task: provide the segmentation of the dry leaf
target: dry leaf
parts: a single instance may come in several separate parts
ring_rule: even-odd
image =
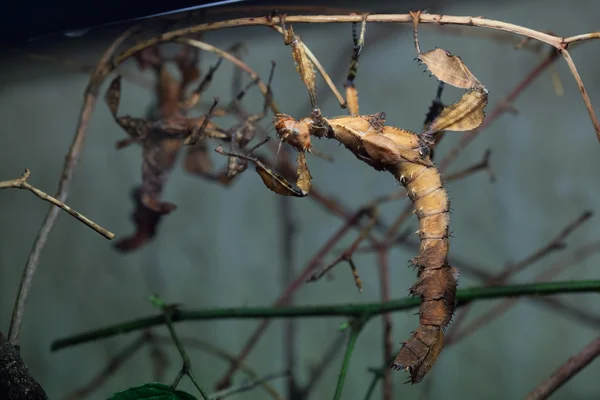
[[[442,81],[459,88],[466,89],[474,89],[483,88],[483,86],[468,69],[460,57],[452,55],[448,52],[440,48],[437,48],[426,53],[421,54],[417,57],[421,62],[425,63],[432,74]]]
[[[267,188],[280,195],[296,197],[305,197],[309,194],[303,190],[299,190],[295,188],[284,178],[268,168],[263,164],[256,160],[255,163],[255,169],[262,179]]]
[[[297,157],[297,173],[298,177],[296,185],[302,192],[309,193],[311,188],[311,181],[312,177],[308,168],[306,161],[306,156],[304,152],[298,152]]]
[[[483,91],[479,90],[473,90],[464,94],[459,101],[443,109],[438,116],[427,128],[427,133],[433,133],[445,130],[454,131],[463,131],[475,129],[483,122],[485,116],[484,109],[487,104],[488,98],[487,94]]]
[[[117,114],[120,102],[121,88],[121,76],[119,75],[113,79],[105,95],[105,100],[114,118],[117,118]]]

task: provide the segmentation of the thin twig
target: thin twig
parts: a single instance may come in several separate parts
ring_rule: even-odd
[[[597,134],[600,141],[600,124],[596,116],[592,105],[586,90],[581,78],[578,72],[575,64],[571,57],[569,51],[565,48],[560,51],[560,52],[565,60],[572,74],[575,79],[583,99],[590,118]]]
[[[545,33],[521,26],[500,21],[468,16],[455,16],[432,14],[422,14],[419,18],[419,24],[445,24],[474,26],[513,33],[533,39],[547,44],[562,52],[580,88],[598,140],[600,141],[600,127],[588,97],[583,86],[582,82],[566,49],[567,44],[572,42],[593,39],[597,38],[598,33],[591,33],[565,38]],[[245,26],[256,26],[260,25],[272,27],[279,25],[283,17],[275,16],[242,18],[197,25],[172,31],[140,43],[127,50],[117,57],[115,65],[119,65],[127,59],[145,48],[175,40],[183,36],[213,30]],[[364,20],[368,22],[395,23],[413,23],[411,14],[371,14],[365,18],[361,15],[351,14],[349,15],[307,15],[285,16],[285,21],[289,23],[337,23],[360,22]]]
[[[50,203],[62,209],[83,223],[109,240],[115,237],[114,233],[111,232],[92,221],[80,213],[74,210],[70,207],[59,200],[53,197],[31,185],[27,181],[30,176],[30,170],[25,168],[25,172],[19,178],[0,182],[0,189],[15,188],[28,190],[41,199]]]
[[[151,302],[162,311],[163,317],[171,337],[182,359],[182,367],[171,385],[173,389],[177,388],[183,376],[188,376],[204,400],[210,400],[210,399],[207,393],[198,383],[191,369],[191,364],[189,356],[186,351],[183,343],[178,336],[174,327],[174,316],[178,314],[179,310],[177,306],[167,304],[161,299],[155,295],[151,297]]]
[[[100,388],[110,377],[116,373],[121,366],[143,347],[148,341],[148,337],[146,334],[142,334],[113,357],[108,362],[90,382],[82,387],[73,391],[64,398],[67,400],[85,399]]]
[[[358,317],[365,315],[378,315],[384,313],[411,309],[420,305],[420,298],[403,298],[385,303],[377,302],[373,303],[330,305],[274,307],[256,307],[222,308],[199,310],[177,310],[171,317],[171,322],[228,319],[314,318],[335,316]],[[474,301],[507,297],[532,296],[547,296],[570,293],[581,293],[600,292],[600,280],[588,280],[584,281],[564,281],[528,284],[519,284],[495,287],[476,287],[458,290],[456,296],[459,306]],[[165,324],[165,317],[161,315],[142,318],[122,323],[56,340],[51,344],[51,350],[54,351],[80,344]]]
[[[278,307],[285,303],[289,297],[293,295],[300,286],[314,271],[320,264],[323,257],[325,257],[330,251],[347,233],[358,218],[358,214],[347,220],[343,226],[335,233],[329,239],[323,246],[306,265],[300,273],[290,284],[275,302],[272,306]],[[268,326],[271,321],[264,319],[258,326],[246,342],[239,354],[237,360],[240,361],[244,360],[258,341]],[[233,364],[229,369],[224,376],[219,382],[217,388],[223,388],[229,386],[231,378],[237,369],[237,365]]]
[[[69,193],[71,181],[76,167],[80,159],[90,119],[96,104],[98,93],[105,78],[110,72],[112,67],[111,59],[114,52],[137,27],[133,27],[123,33],[110,45],[101,58],[90,78],[84,96],[84,101],[79,119],[78,126],[70,148],[67,154],[58,186],[57,194],[53,197],[65,204]],[[13,310],[9,332],[9,341],[14,344],[18,343],[25,306],[36,270],[39,263],[40,256],[59,213],[59,209],[52,206],[40,228],[22,275],[17,296]]]
[[[566,238],[592,216],[592,211],[584,211],[577,219],[570,223],[546,244],[519,262],[508,266],[500,273],[485,280],[485,285],[491,286],[504,284],[511,277],[518,273],[554,252],[562,250],[566,248]],[[462,335],[461,333],[457,333],[459,328],[464,321],[466,316],[470,312],[470,307],[465,307],[459,312],[460,317],[453,323],[447,336],[446,343],[452,342],[456,340],[456,335]],[[485,325],[482,321],[487,321],[488,315],[494,315],[494,311],[484,315],[487,317],[477,319],[481,325],[477,329]],[[545,275],[541,275],[536,281],[548,280],[551,278]],[[498,310],[494,310],[499,315],[503,313],[505,308],[498,306]],[[513,301],[509,299],[506,303]],[[490,320],[496,318],[492,316]]]
[[[267,85],[263,82],[255,71],[242,61],[226,51],[204,42],[192,39],[180,39],[179,42],[195,47],[208,52],[211,52],[231,62],[238,68],[248,74],[253,81],[255,81],[257,86],[261,92],[269,101],[269,106],[275,114],[280,113],[276,105],[272,100]]]
[[[213,344],[195,337],[181,337],[180,340],[186,347],[200,350],[215,357],[222,359],[230,363],[236,363],[239,365],[239,369],[246,374],[250,378],[254,380],[260,379],[259,374],[243,362],[238,362],[233,354]],[[265,391],[275,400],[284,400],[279,394],[268,382],[264,382],[262,385]],[[156,336],[155,339],[158,343],[164,344],[175,345],[170,337],[162,336]]]
[[[488,148],[485,152],[482,160],[479,162],[467,167],[462,170],[446,176],[445,180],[449,182],[461,179],[473,174],[479,171],[487,171],[490,182],[495,182],[495,175],[490,165],[489,160],[491,152]]]
[[[517,303],[518,298],[505,299],[504,301],[473,320],[460,331],[456,330],[446,338],[446,346],[457,343],[476,332],[494,320],[501,316]],[[589,257],[600,251],[600,242],[598,241],[584,246],[576,250],[564,259],[554,264],[533,278],[533,282],[540,282],[549,281],[568,268],[577,265]]]
[[[564,249],[566,245],[565,241],[568,236],[585,222],[591,218],[593,214],[592,211],[584,211],[578,218],[568,225],[555,237],[545,245],[518,263],[511,265],[504,269],[504,271],[491,280],[489,284],[501,284],[507,281],[513,275],[522,271],[542,258],[555,251]]]
[[[285,378],[290,376],[290,371],[285,371],[287,372],[268,375],[264,377],[243,383],[241,385],[229,388],[216,392],[210,394],[209,396],[211,400],[220,400],[233,395],[236,394],[249,391],[268,382],[276,379]]]
[[[346,339],[345,334],[338,334],[324,352],[320,361],[314,364],[310,369],[309,377],[306,383],[302,388],[298,390],[299,395],[298,399],[309,399],[310,393],[322,375],[334,360],[338,352],[342,349]]]
[[[579,372],[593,361],[596,357],[600,356],[600,336],[599,336],[586,346],[576,355],[571,358],[551,375],[547,380],[543,382],[526,397],[526,400],[541,400],[549,398],[553,393]]]
[[[345,250],[331,263],[321,270],[313,274],[306,282],[313,282],[318,280],[330,271],[337,265],[343,261],[349,262],[355,281],[357,287],[360,292],[362,292],[362,283],[352,260],[352,256],[355,251],[363,240],[367,238],[378,217],[378,211],[376,207],[366,206],[368,207],[362,208],[357,212],[356,218],[361,218],[364,214],[368,215],[370,219],[368,224],[363,227],[358,237],[353,241],[349,247]]]

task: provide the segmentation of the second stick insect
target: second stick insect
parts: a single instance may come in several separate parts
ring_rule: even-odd
[[[417,280],[410,289],[411,295],[420,297],[419,326],[403,344],[391,367],[407,371],[413,384],[421,381],[434,364],[443,347],[444,330],[450,322],[456,307],[455,300],[459,271],[448,263],[449,239],[449,201],[441,176],[431,158],[431,149],[442,131],[465,131],[477,128],[484,121],[484,112],[488,99],[488,91],[459,58],[440,48],[421,53],[417,35],[420,12],[411,13],[413,19],[414,41],[418,62],[424,65],[440,82],[467,90],[456,103],[439,109],[429,117],[421,133],[417,134],[408,130],[386,125],[386,116],[384,112],[360,116],[355,81],[359,56],[365,40],[367,16],[363,16],[359,34],[357,28],[357,23],[353,23],[354,48],[346,85],[346,102],[341,105],[348,109],[351,115],[328,118],[323,116],[317,104],[315,77],[315,65],[311,54],[291,27],[285,27],[284,17],[273,18],[273,22],[279,20],[280,26],[272,26],[283,34],[285,44],[291,46],[296,68],[308,90],[313,112],[308,117],[298,120],[282,113],[275,117],[274,124],[278,138],[298,151],[299,176],[298,185],[303,184],[303,190],[280,190],[294,187],[273,173],[278,178],[276,182],[263,179],[270,189],[284,195],[305,196],[311,187],[305,183],[311,179],[303,156],[311,150],[311,137],[333,139],[342,144],[359,159],[379,171],[388,171],[405,187],[419,222],[420,247],[418,255],[411,260],[418,271]]]

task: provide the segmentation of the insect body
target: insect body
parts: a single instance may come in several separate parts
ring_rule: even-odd
[[[404,345],[393,365],[396,369],[403,368],[410,370],[413,383],[420,381],[437,357],[442,348],[443,338],[442,329],[448,325],[453,314],[458,275],[458,270],[448,265],[447,258],[448,251],[449,201],[439,173],[430,159],[422,157],[420,137],[412,132],[385,125],[385,113],[375,115],[340,117],[328,119],[318,115],[298,121],[286,115],[280,115],[275,123],[278,135],[298,149],[310,149],[310,135],[338,140],[358,158],[376,169],[390,172],[406,188],[420,223],[419,236],[421,240],[419,255],[412,260],[419,271],[417,281],[410,290],[411,294],[421,297],[420,326]]]
[[[460,100],[450,106],[442,107],[429,115],[421,135],[406,130],[385,125],[386,114],[359,115],[357,95],[353,82],[357,68],[358,57],[364,41],[365,23],[364,18],[360,38],[354,33],[355,48],[346,86],[350,116],[324,118],[316,104],[316,95],[314,91],[314,72],[310,73],[311,63],[302,48],[303,44],[291,29],[287,30],[283,27],[285,42],[294,48],[293,55],[297,66],[309,91],[313,110],[311,116],[300,120],[281,114],[276,117],[274,123],[279,139],[293,146],[300,154],[311,151],[310,136],[335,139],[346,147],[358,158],[377,170],[388,171],[405,187],[412,202],[420,227],[418,233],[420,240],[419,254],[411,260],[418,271],[417,281],[410,289],[411,294],[421,298],[419,314],[420,325],[404,344],[390,367],[409,371],[411,383],[420,382],[432,366],[443,348],[444,329],[450,322],[456,306],[455,299],[459,273],[457,269],[449,265],[447,259],[449,248],[449,200],[440,175],[431,159],[431,148],[439,134],[444,131],[464,131],[477,128],[483,121],[488,92],[466,67],[460,58],[438,48],[421,54],[416,35],[419,13],[411,13],[413,17],[418,62],[426,65],[430,72],[442,82],[467,90]]]

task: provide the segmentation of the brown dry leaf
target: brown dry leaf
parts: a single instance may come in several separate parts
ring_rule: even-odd
[[[477,128],[483,121],[485,116],[484,109],[488,101],[487,93],[481,90],[473,90],[464,94],[459,101],[443,109],[443,110],[427,128],[427,132],[433,133],[445,130],[454,131],[465,131]]]
[[[258,160],[254,160],[256,170],[267,187],[272,191],[280,195],[296,197],[305,197],[309,194],[303,190],[299,190],[295,188],[284,178],[268,168]]]
[[[306,156],[304,152],[298,152],[297,157],[297,173],[298,177],[296,185],[302,192],[309,193],[311,188],[311,181],[312,177],[308,168],[306,161]]]
[[[426,53],[419,54],[417,58],[427,66],[430,72],[440,80],[456,87],[464,89],[474,89],[483,88],[483,86],[469,70],[461,59],[440,48],[437,48]]]
[[[105,95],[105,100],[114,118],[117,118],[117,114],[120,102],[121,88],[121,76],[119,75],[113,79]]]

